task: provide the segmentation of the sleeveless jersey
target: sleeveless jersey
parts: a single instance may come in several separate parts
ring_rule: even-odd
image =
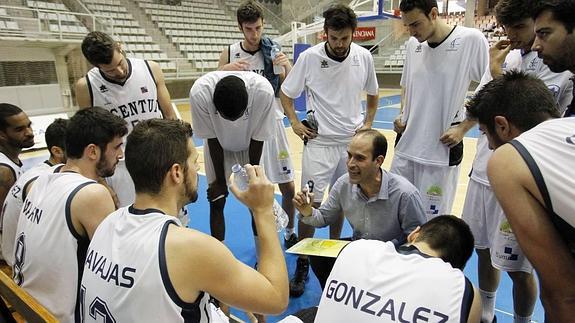
[[[575,158],[575,117],[564,118],[546,121],[516,138],[510,143],[515,147],[526,163],[530,170],[544,200],[545,207],[550,214],[551,218],[558,230],[569,244],[571,250],[575,256],[575,190],[575,177],[571,176],[573,162]]]
[[[5,199],[0,223],[2,232],[2,255],[9,266],[13,266],[13,261],[14,251],[13,249],[16,230],[20,214],[24,201],[24,193],[27,188],[29,182],[36,178],[40,175],[57,169],[63,165],[52,166],[46,161],[45,161],[24,172],[12,187],[7,195]]]
[[[82,188],[95,182],[79,174],[70,172],[43,174],[38,177],[26,198],[18,221],[14,251],[14,263],[13,267],[14,281],[42,304],[61,322],[74,322],[78,318],[76,312],[78,286],[81,278],[83,262],[88,244],[88,239],[79,235],[73,227],[70,211],[70,206],[75,195]]]
[[[518,70],[523,71],[542,80],[553,94],[558,106],[559,112],[562,114],[570,103],[573,96],[572,89],[573,85],[570,79],[571,73],[567,71],[562,73],[554,73],[544,64],[542,59],[538,57],[537,52],[532,51],[523,55],[521,50],[513,50],[506,56],[505,61],[502,67],[504,71]],[[487,174],[487,164],[492,152],[489,148],[486,136],[482,134],[478,139],[475,160],[474,158],[471,176],[472,179],[484,185],[490,186]],[[493,79],[488,69],[483,77],[476,91],[478,91],[487,83]]]
[[[473,298],[473,288],[471,284],[459,269],[455,269],[441,259],[422,254],[414,247],[401,246],[398,252],[393,243],[374,240],[357,240],[349,244],[341,251],[332,270],[321,298],[315,322],[424,322],[466,322]]]
[[[252,54],[244,50],[242,46],[242,41],[233,44],[228,47],[228,62],[230,63],[239,60],[245,60],[249,62],[251,71],[265,77],[264,72],[264,61],[263,54],[261,50],[259,50]],[[284,113],[279,98],[275,98],[274,110],[275,110],[276,119],[284,119]]]
[[[209,294],[202,292],[195,303],[186,303],[179,298],[168,276],[165,251],[165,241],[169,224],[181,225],[175,217],[166,215],[154,209],[138,210],[131,206],[121,208],[108,216],[98,227],[89,246],[84,268],[81,290],[83,322],[122,322],[213,322],[208,306]]]
[[[3,166],[8,167],[12,172],[16,181],[19,178],[22,173],[21,169],[22,165],[22,162],[18,159],[18,163],[14,163],[11,159],[7,157],[4,153],[0,152],[0,165]]]
[[[98,68],[92,68],[88,73],[86,77],[93,106],[99,106],[108,110],[127,121],[128,125],[128,130],[130,133],[137,122],[154,118],[162,118],[163,116],[157,100],[157,90],[155,81],[151,70],[147,61],[133,58],[127,58],[129,69],[129,74],[127,79],[122,83],[110,80],[105,77]]]

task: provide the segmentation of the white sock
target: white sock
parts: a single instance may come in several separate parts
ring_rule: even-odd
[[[285,228],[284,237],[286,240],[290,238],[290,237],[294,232],[294,228],[289,228],[287,227]]]
[[[490,292],[479,289],[479,291],[483,307],[482,310],[481,321],[484,322],[492,322],[494,315],[495,304],[496,296],[496,292]]]
[[[531,316],[523,317],[520,316],[516,313],[514,313],[514,323],[530,323],[531,321]]]

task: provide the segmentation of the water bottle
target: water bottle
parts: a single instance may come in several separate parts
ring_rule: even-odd
[[[232,171],[234,175],[234,183],[240,191],[244,191],[248,189],[249,177],[244,167],[239,164],[234,164],[232,167]],[[274,199],[273,207],[273,212],[275,219],[276,228],[277,232],[281,232],[287,225],[289,221],[287,214],[283,209],[279,203]]]
[[[272,61],[275,60],[276,57],[280,50],[276,44],[273,44],[271,48],[271,54],[270,54]],[[278,75],[279,74],[282,72],[283,68],[282,66],[274,64],[273,66],[274,72],[274,74]]]

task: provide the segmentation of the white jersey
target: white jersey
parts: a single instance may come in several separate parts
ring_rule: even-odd
[[[2,234],[2,239],[1,243],[2,255],[9,266],[13,266],[14,246],[14,242],[18,221],[23,205],[25,197],[25,192],[29,183],[34,179],[40,175],[54,170],[63,165],[60,165],[53,166],[46,161],[33,167],[21,175],[10,190],[5,199],[0,222]]]
[[[575,117],[564,118],[546,121],[515,138],[511,143],[523,158],[531,172],[544,201],[545,207],[550,214],[552,219],[565,239],[571,242],[571,251],[575,253],[575,190],[575,177],[571,175],[573,162],[575,158]]]
[[[335,263],[322,294],[315,322],[360,322],[365,323],[374,322],[467,322],[469,312],[473,299],[473,287],[461,271],[440,259],[422,254],[414,247],[401,246],[397,251],[393,243],[374,240],[359,240],[350,243],[342,250]]]
[[[570,103],[573,96],[572,89],[573,85],[569,78],[573,75],[570,72],[556,73],[551,72],[548,67],[544,64],[542,59],[538,57],[537,52],[532,51],[523,55],[521,50],[513,50],[506,56],[505,61],[502,67],[504,72],[515,70],[520,70],[541,79],[548,87],[553,94],[556,101],[557,101],[560,114],[562,114]],[[471,178],[472,179],[484,185],[490,185],[487,175],[487,163],[493,151],[489,149],[487,137],[482,134],[478,139],[475,159],[473,163]],[[476,91],[477,92],[486,84],[493,79],[488,69]]]
[[[251,71],[265,77],[264,72],[264,59],[262,51],[258,49],[256,52],[249,52],[244,49],[241,40],[229,46],[228,51],[228,63],[234,62],[238,60],[243,60],[249,62],[250,68]],[[284,119],[284,113],[279,98],[276,99],[274,103],[275,119]]]
[[[456,26],[445,40],[436,47],[432,48],[427,42],[420,43],[412,36],[406,44],[406,59],[403,69],[401,84],[405,91],[403,113],[403,121],[407,126],[400,140],[395,148],[395,155],[422,164],[437,166],[449,166],[449,147],[441,143],[439,139],[448,128],[455,122],[460,122],[465,119],[464,104],[465,97],[471,81],[479,81],[488,67],[488,43],[483,34],[477,29]]]
[[[14,251],[14,263],[13,267],[14,281],[43,305],[61,322],[72,322],[77,321],[77,302],[78,286],[81,276],[83,263],[88,243],[87,237],[82,237],[73,227],[70,211],[70,205],[76,193],[82,188],[95,182],[77,173],[67,172],[43,174],[37,178],[25,200],[18,222]]]
[[[319,138],[324,137],[329,140],[349,140],[364,123],[363,109],[361,102],[361,95],[364,90],[369,95],[378,95],[379,89],[372,56],[369,51],[354,43],[351,44],[348,56],[341,62],[331,59],[326,52],[326,43],[322,42],[308,49],[301,54],[291,71],[282,84],[281,89],[285,95],[293,99],[297,98],[304,89],[306,93],[306,103],[308,111],[313,110],[319,126],[318,130]]]
[[[250,72],[234,72],[214,71],[206,74],[194,82],[190,92],[190,103],[194,133],[200,138],[206,139],[217,138],[223,149],[236,152],[248,150],[251,139],[259,141],[266,141],[274,136],[275,122],[273,106],[275,98],[273,88],[267,79],[257,74]],[[244,115],[234,121],[226,120],[219,115],[213,103],[213,95],[216,84],[223,78],[230,75],[237,76],[244,81],[248,95],[248,102]]]
[[[81,287],[81,297],[83,301],[83,322],[101,322],[101,318],[94,314],[96,312],[105,317],[105,322],[212,322],[208,308],[209,294],[202,292],[195,303],[184,303],[177,294],[168,275],[165,250],[165,241],[169,224],[180,225],[175,217],[166,215],[156,210],[137,210],[130,206],[120,209],[109,215],[98,227],[92,239],[87,253]]]
[[[114,114],[126,120],[129,132],[131,132],[137,122],[154,118],[162,118],[163,116],[157,99],[157,89],[155,80],[148,62],[144,60],[133,58],[126,58],[129,68],[129,74],[127,79],[123,82],[119,82],[107,79],[98,68],[92,68],[88,73],[86,78],[93,106],[97,106],[105,108]]]
[[[20,177],[22,173],[21,169],[22,165],[22,163],[19,159],[18,162],[19,163],[15,163],[2,152],[0,152],[0,166],[4,166],[9,168],[11,170],[13,175],[16,181],[19,177]]]

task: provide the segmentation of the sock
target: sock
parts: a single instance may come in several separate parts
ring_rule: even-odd
[[[284,237],[286,240],[290,238],[290,237],[294,232],[294,228],[289,228],[287,227],[285,228]]]
[[[496,292],[490,292],[479,289],[479,292],[481,297],[482,305],[483,305],[481,319],[482,322],[492,322],[494,316],[494,312],[496,296]]]
[[[530,323],[531,321],[531,316],[524,317],[520,316],[516,313],[514,313],[514,323]]]

